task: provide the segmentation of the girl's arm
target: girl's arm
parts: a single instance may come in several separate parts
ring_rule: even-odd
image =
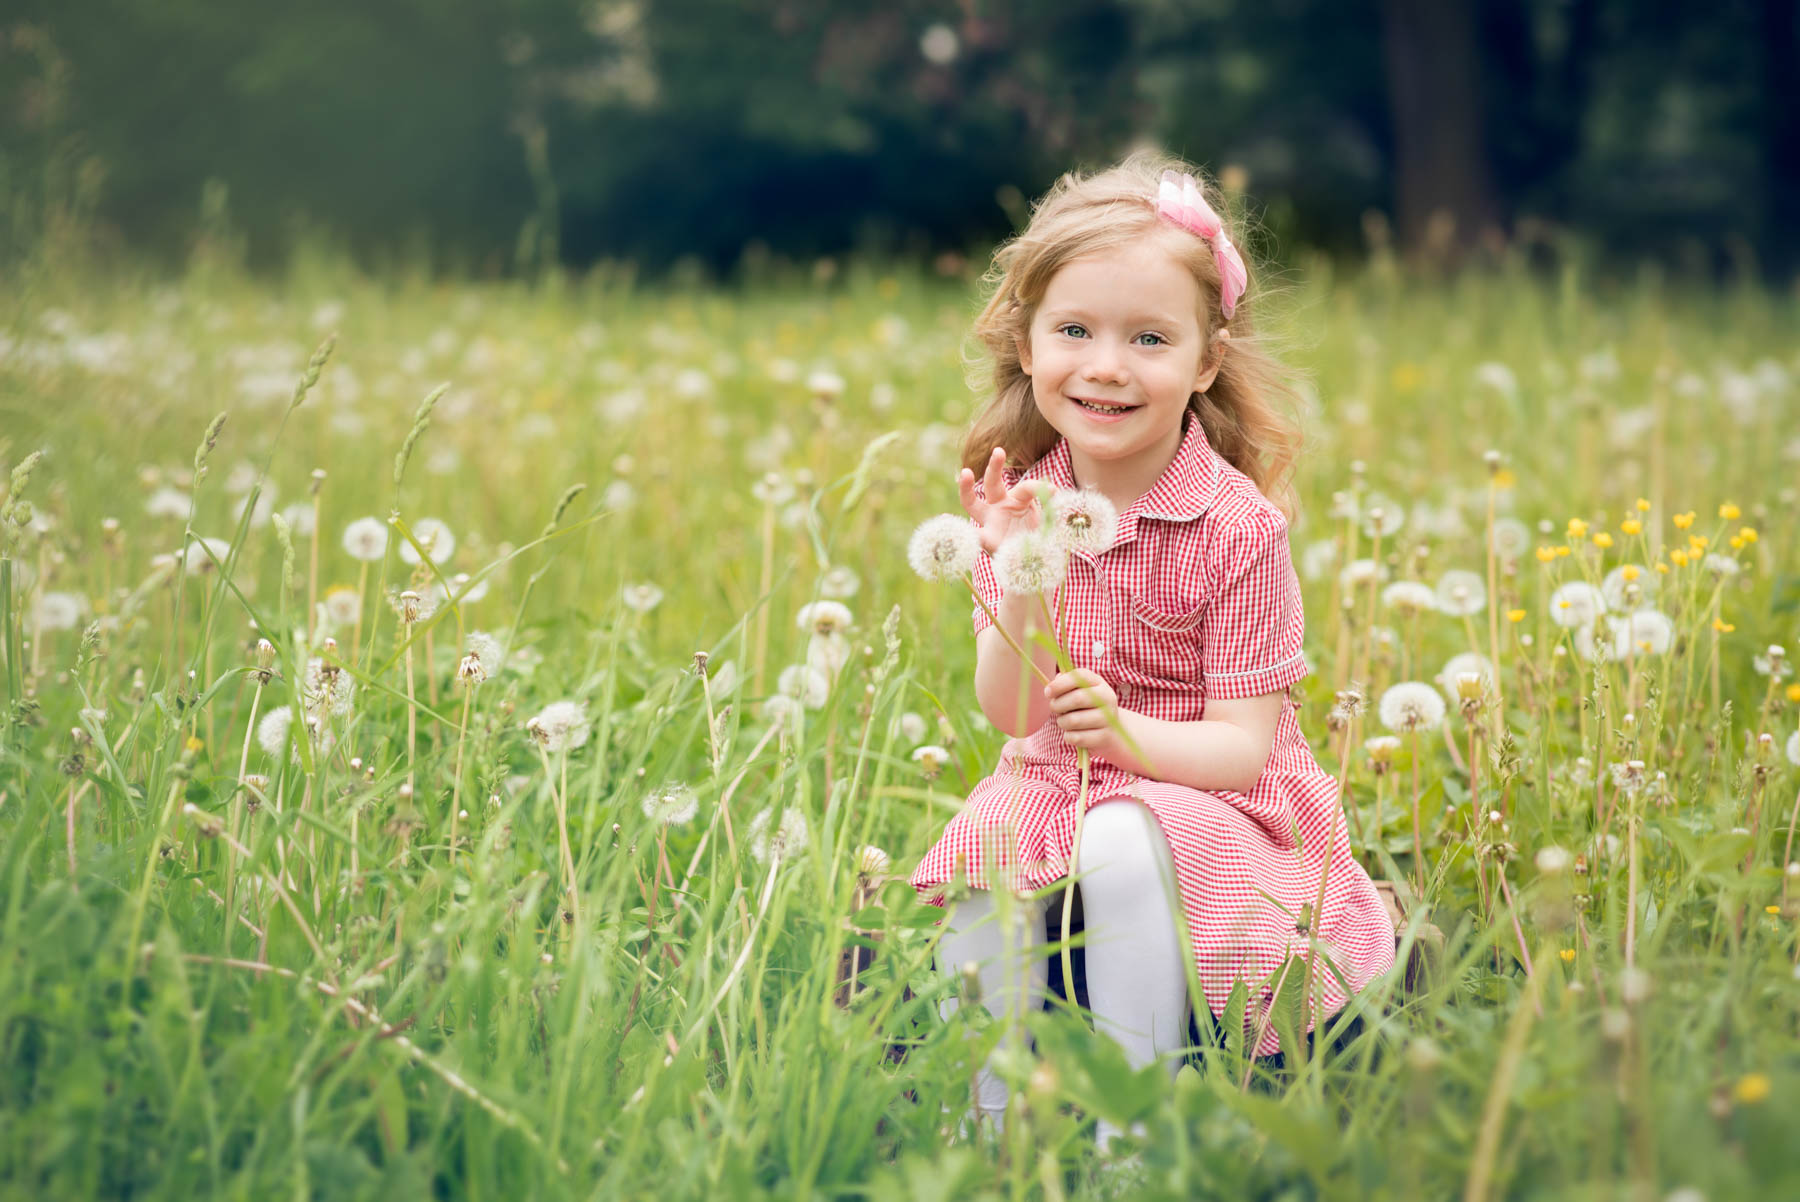
[[[1044,695],[1039,677],[1021,662],[998,629],[989,626],[977,638],[976,696],[983,714],[999,731],[1013,737],[1024,737],[1038,730],[1050,717],[1049,701]],[[1004,594],[995,611],[1003,627],[1049,677],[1057,673],[1053,652],[1033,642],[1026,623],[1034,630],[1043,628],[1042,604],[1038,595],[1020,592]],[[1026,701],[1024,726],[1020,728],[1020,704],[1022,695]]]
[[[1132,740],[1128,742],[1108,725],[1098,725],[1091,719],[1079,719],[1089,730],[1094,754],[1136,775],[1207,791],[1225,789],[1248,793],[1254,788],[1266,766],[1287,694],[1285,689],[1252,698],[1208,700],[1205,711],[1213,717],[1197,721],[1168,721],[1125,710],[1114,711]]]

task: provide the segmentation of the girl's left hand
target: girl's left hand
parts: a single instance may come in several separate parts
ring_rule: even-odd
[[[1120,722],[1116,693],[1112,686],[1093,671],[1078,668],[1057,675],[1045,687],[1051,713],[1068,744],[1104,757],[1107,751],[1115,746],[1118,735],[1115,725]]]

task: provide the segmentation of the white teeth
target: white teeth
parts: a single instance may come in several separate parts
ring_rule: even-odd
[[[1106,406],[1098,405],[1079,400],[1075,400],[1076,404],[1090,411],[1108,415],[1128,412],[1132,406]]]

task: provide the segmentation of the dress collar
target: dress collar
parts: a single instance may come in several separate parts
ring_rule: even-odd
[[[1176,455],[1148,491],[1121,512],[1114,547],[1135,540],[1137,520],[1191,521],[1211,507],[1219,479],[1222,461],[1207,441],[1198,418],[1189,410],[1184,415],[1184,433]],[[1073,475],[1070,449],[1066,438],[1059,437],[1050,450],[1020,478],[1025,480],[1043,479],[1062,489],[1078,487]]]

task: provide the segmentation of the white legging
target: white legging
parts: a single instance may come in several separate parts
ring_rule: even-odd
[[[1096,1027],[1121,1044],[1134,1070],[1187,1044],[1187,995],[1183,954],[1173,914],[1180,903],[1172,857],[1166,839],[1147,806],[1129,799],[1094,805],[1082,824],[1078,863],[1084,924],[1087,992]],[[1025,911],[1018,934],[1009,939],[1001,928],[992,895],[979,890],[947,911],[937,957],[940,972],[956,975],[968,961],[977,964],[983,1005],[993,1015],[1009,1017],[1042,1007],[1047,994],[1048,958],[1036,952],[1046,936],[1042,903],[1017,907]],[[977,1105],[1000,1127],[1007,1100],[1007,1087],[992,1073],[991,1062],[977,1072]],[[1103,1119],[1096,1130],[1099,1146],[1105,1150],[1119,1131]],[[956,1011],[959,999],[950,995],[939,1008],[946,1020]],[[1021,965],[1008,947],[1024,949],[1024,989],[1020,988]],[[1011,1047],[1014,1029],[1009,1025],[1000,1049]],[[1172,1056],[1166,1061],[1171,1078],[1180,1066]],[[1051,907],[1060,913],[1060,895]]]

